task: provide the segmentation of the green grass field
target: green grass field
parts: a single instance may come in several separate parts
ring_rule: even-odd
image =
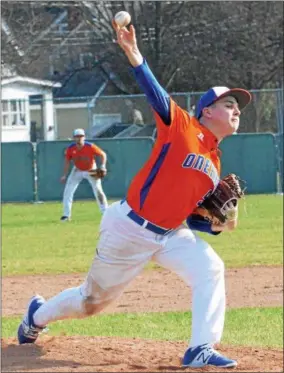
[[[100,213],[94,201],[74,202],[72,222],[62,223],[59,220],[62,210],[61,203],[29,204],[9,204],[3,205],[2,212],[2,275],[28,274],[86,272],[88,269],[95,251],[98,234],[98,230],[100,219]],[[283,197],[275,195],[255,195],[246,197],[245,203],[241,202],[240,209],[239,228],[231,233],[224,233],[216,237],[205,234],[201,235],[211,244],[224,260],[227,267],[238,267],[252,265],[279,265],[283,263],[282,239],[283,215],[282,209]]]
[[[72,222],[64,223],[59,222],[62,207],[60,203],[28,204],[7,204],[2,206],[2,275],[45,274],[87,272],[97,244],[100,214],[95,201],[74,202]],[[281,265],[283,261],[283,210],[283,197],[274,195],[255,195],[246,197],[245,201],[240,204],[239,228],[234,233],[224,233],[217,237],[201,234],[211,244],[224,260],[227,267],[239,267],[253,265]],[[182,312],[166,312],[168,313],[104,314],[82,320],[67,320],[49,325],[49,335],[86,335],[136,337],[152,339],[187,340],[190,334],[191,314]],[[227,344],[274,347],[283,347],[283,309],[279,307],[273,308],[254,308],[232,309],[227,312],[223,342]],[[15,336],[20,317],[2,317],[2,337]],[[154,265],[147,267],[155,270]]]
[[[187,312],[178,312],[156,313],[151,313],[105,314],[81,320],[67,320],[54,323],[49,325],[48,335],[53,335],[108,336],[115,336],[120,337],[168,340],[188,340],[191,327],[191,314]],[[282,308],[243,308],[245,309],[229,310],[226,315],[226,321],[223,342],[227,344],[236,345],[252,345],[262,347],[283,347],[283,312]],[[14,337],[21,318],[9,318],[4,317],[2,320],[2,337]]]

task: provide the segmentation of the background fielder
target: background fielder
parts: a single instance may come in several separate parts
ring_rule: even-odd
[[[95,197],[101,212],[103,213],[108,206],[107,198],[102,188],[101,179],[92,177],[88,172],[97,168],[97,165],[94,158],[96,156],[101,157],[101,164],[100,169],[104,171],[105,176],[107,172],[106,167],[107,157],[105,152],[97,146],[85,141],[85,131],[82,129],[76,129],[73,133],[75,143],[72,143],[66,150],[65,155],[64,172],[60,182],[66,182],[66,183],[63,195],[63,215],[61,218],[62,221],[66,221],[70,220],[74,193],[83,179],[87,179],[92,188]],[[73,161],[74,165],[71,172],[66,181],[66,179],[70,166],[70,161]]]

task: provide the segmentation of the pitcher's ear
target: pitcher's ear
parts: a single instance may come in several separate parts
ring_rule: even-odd
[[[211,118],[212,114],[212,112],[211,107],[207,107],[203,109],[202,112],[202,116],[207,118]]]

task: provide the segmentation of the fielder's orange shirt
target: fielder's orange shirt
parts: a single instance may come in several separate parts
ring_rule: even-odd
[[[87,142],[85,142],[82,148],[78,148],[76,144],[72,143],[66,150],[65,155],[66,159],[71,160],[73,161],[76,168],[83,171],[87,171],[92,169],[96,167],[96,163],[94,157],[98,155],[102,155],[103,151],[97,146],[91,143]]]
[[[157,128],[157,139],[149,159],[143,167],[133,179],[128,191],[126,200],[132,209],[145,219],[163,228],[172,229],[176,228],[189,216],[202,200],[216,188],[220,177],[220,162],[217,138],[194,117],[190,117],[188,113],[180,107],[171,99],[171,125],[165,125],[159,115],[155,112],[155,117]]]

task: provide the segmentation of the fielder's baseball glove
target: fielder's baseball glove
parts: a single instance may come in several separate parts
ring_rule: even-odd
[[[225,223],[226,221],[233,220],[237,217],[237,208],[238,200],[242,198],[244,194],[244,190],[241,185],[240,180],[235,174],[229,174],[222,179],[221,179],[215,190],[213,194],[206,198],[202,203],[192,214],[200,215],[209,220],[213,223]]]
[[[105,177],[106,173],[106,169],[98,168],[96,169],[90,170],[89,173],[90,176],[96,179],[101,179]]]

